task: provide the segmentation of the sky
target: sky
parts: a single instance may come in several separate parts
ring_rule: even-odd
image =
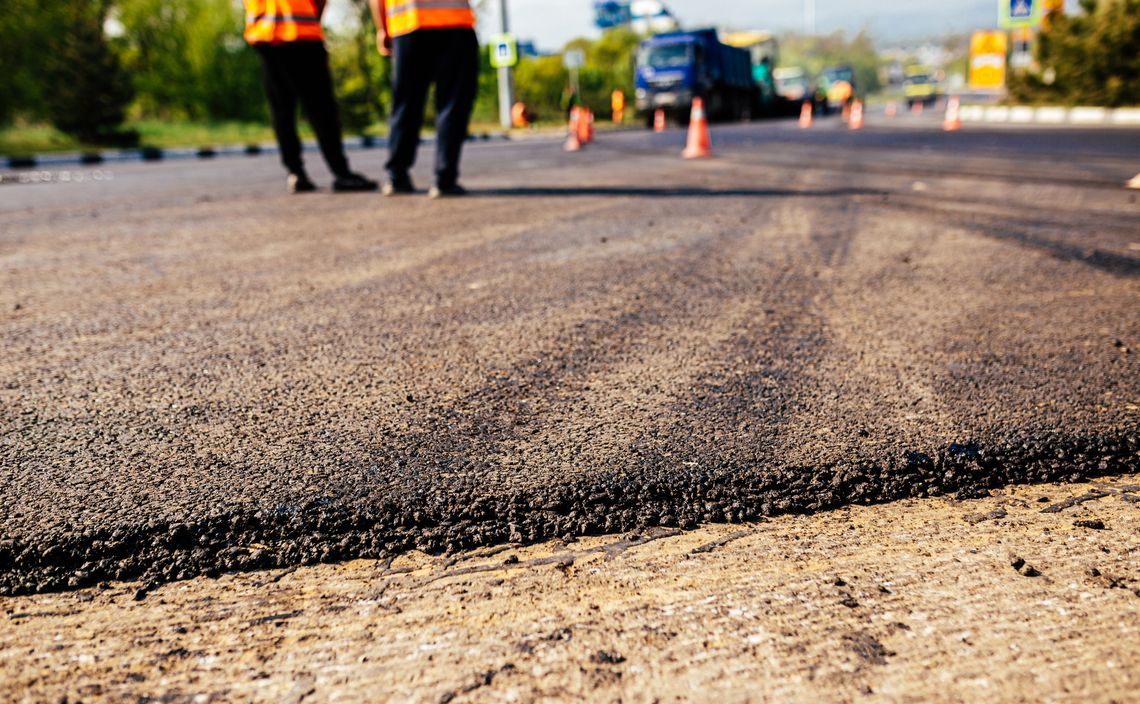
[[[996,0],[956,0],[939,3],[911,0],[816,0],[816,28],[821,34],[843,29],[853,33],[867,27],[880,40],[891,41],[924,38],[950,32],[964,32],[997,25],[997,5]],[[804,0],[664,0],[685,27],[713,26],[739,29],[802,30],[804,26]],[[596,34],[592,24],[592,0],[507,0],[512,32],[522,38],[535,40],[541,49],[556,50],[573,37]],[[480,19],[498,29],[497,10]],[[490,7],[497,8],[499,0],[487,0]]]
[[[927,0],[815,0],[816,30],[822,34],[844,29],[852,34],[866,28],[882,44],[934,38],[947,33],[963,33],[997,26],[998,0],[944,0],[938,3]],[[805,0],[663,0],[686,28],[707,27],[785,31],[803,31]],[[557,51],[568,41],[578,36],[595,36],[599,33],[593,26],[593,0],[507,0],[511,31],[522,40],[534,40],[540,50]],[[480,33],[485,36],[498,32],[498,0],[481,0],[490,10],[480,14]],[[333,0],[329,3],[334,15],[342,15],[349,6],[348,0]],[[1066,0],[1071,10],[1077,0]]]

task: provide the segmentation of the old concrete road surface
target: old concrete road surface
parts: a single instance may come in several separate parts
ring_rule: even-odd
[[[1005,483],[1082,478],[1140,470],[1140,204],[1122,184],[1140,168],[1140,137],[1135,131],[1046,131],[800,130],[772,124],[715,129],[715,160],[680,161],[681,132],[604,134],[582,154],[565,155],[556,141],[471,145],[465,169],[473,197],[454,201],[329,194],[288,197],[273,157],[111,166],[111,179],[0,186],[0,593],[27,593],[134,577],[156,582],[227,571],[615,531],[650,525],[682,526],[943,493],[972,498]],[[383,153],[355,152],[355,166],[378,175]]]

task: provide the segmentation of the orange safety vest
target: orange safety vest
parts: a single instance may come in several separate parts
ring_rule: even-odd
[[[474,28],[477,20],[468,0],[384,0],[389,35],[395,37],[407,34],[420,29]]]
[[[244,0],[246,14],[245,39],[249,44],[278,44],[299,41],[323,40],[320,14],[315,0]]]

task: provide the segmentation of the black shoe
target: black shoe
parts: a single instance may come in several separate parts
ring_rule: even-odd
[[[303,171],[299,173],[290,173],[287,177],[287,189],[289,193],[293,194],[313,192],[317,190],[316,186]]]
[[[440,185],[434,186],[429,190],[428,197],[434,199],[468,196],[468,191],[458,184],[445,185],[447,186]]]
[[[333,192],[368,192],[377,190],[378,183],[359,174],[351,172],[337,177],[333,184]]]
[[[390,177],[383,187],[382,194],[387,197],[401,195],[415,194],[415,188],[411,178],[405,175],[401,177]]]

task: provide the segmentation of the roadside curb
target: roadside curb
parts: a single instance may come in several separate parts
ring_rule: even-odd
[[[1140,108],[1121,108],[1113,109],[1097,107],[1074,107],[1070,108],[1053,106],[1033,107],[1025,106],[965,105],[960,108],[961,122],[983,123],[1063,125],[1140,127]]]
[[[109,163],[154,162],[169,160],[200,159],[204,160],[222,157],[257,156],[278,153],[277,144],[246,144],[248,145],[210,146],[183,148],[172,148],[144,147],[120,151],[68,153],[6,156],[1,164],[11,170],[24,170],[60,166],[89,166]],[[344,146],[347,151],[355,151],[388,147],[387,138],[363,136],[344,140]],[[508,140],[509,136],[503,133],[485,133],[469,134],[468,141]],[[315,151],[319,148],[316,142],[307,142],[303,145],[304,151]],[[435,143],[435,136],[421,138],[421,143]]]

